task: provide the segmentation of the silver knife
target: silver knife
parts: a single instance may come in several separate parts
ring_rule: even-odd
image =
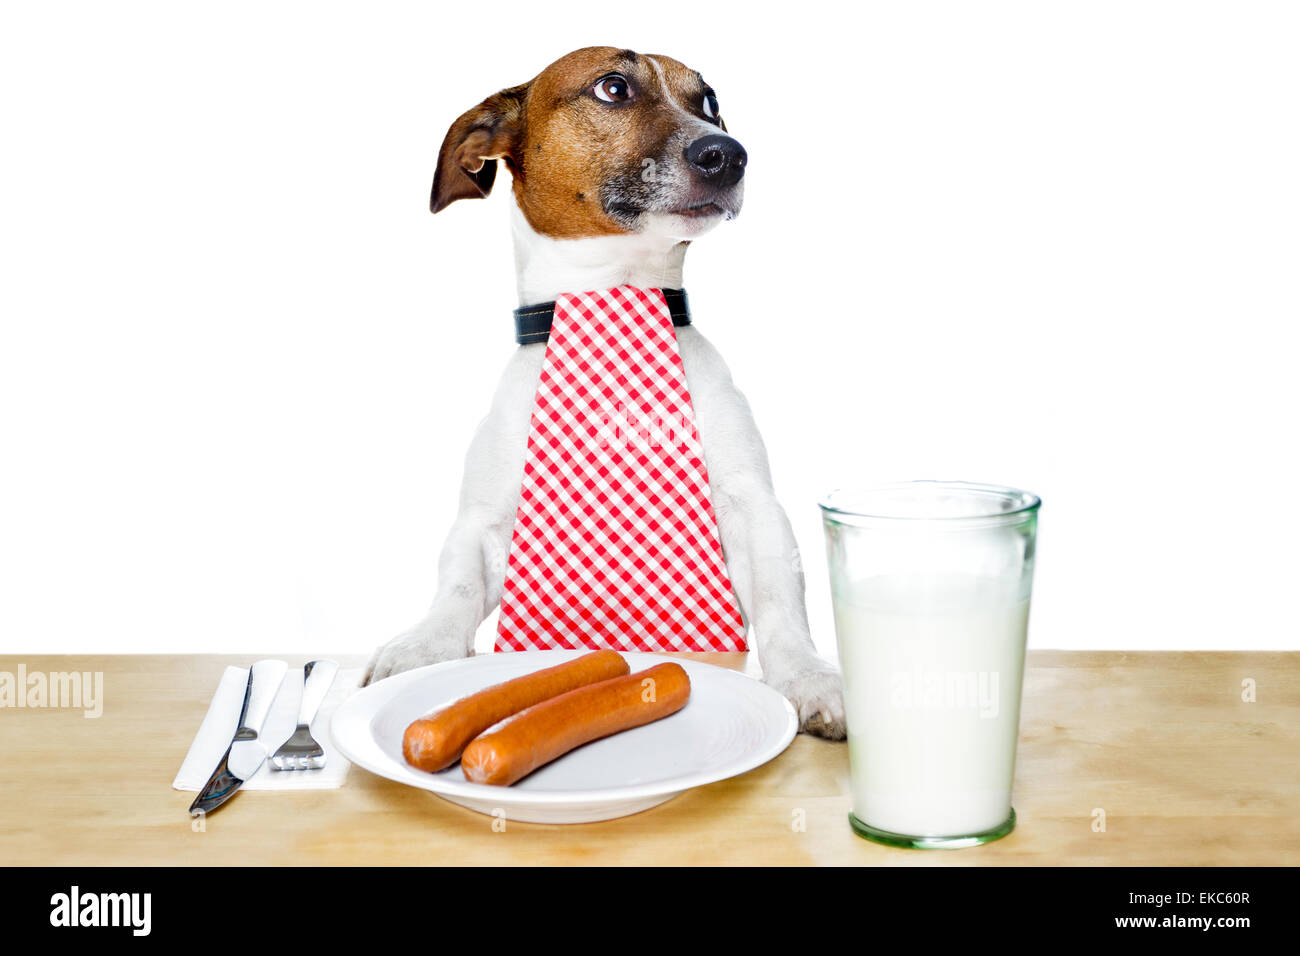
[[[208,782],[190,807],[190,814],[207,814],[224,804],[259,768],[268,756],[267,749],[259,738],[272,705],[287,670],[285,661],[265,660],[253,664],[250,670],[239,722],[231,744]]]

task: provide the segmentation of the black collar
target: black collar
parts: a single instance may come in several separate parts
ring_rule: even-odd
[[[547,342],[553,322],[555,301],[520,307],[513,312],[516,332],[516,341],[521,345]],[[687,295],[684,289],[661,289],[667,303],[674,327],[683,327],[691,324]]]

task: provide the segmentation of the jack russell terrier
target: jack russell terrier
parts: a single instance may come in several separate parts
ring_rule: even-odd
[[[715,93],[697,72],[668,57],[598,46],[569,53],[527,83],[495,93],[456,120],[439,149],[430,209],[435,214],[459,199],[487,197],[501,160],[513,175],[512,219],[519,299],[522,316],[551,315],[551,301],[590,290],[630,290],[647,302],[646,292],[679,289],[688,242],[739,214],[747,155],[740,143],[726,134]],[[817,655],[809,633],[799,552],[788,518],[774,495],[765,448],[750,411],[717,350],[692,326],[678,321],[680,304],[673,309],[677,348],[707,469],[705,487],[735,601],[740,639],[751,625],[764,680],[793,702],[803,731],[837,740],[846,735],[840,678],[834,666]],[[476,629],[502,600],[520,519],[521,486],[548,345],[521,325],[517,348],[467,454],[458,517],[441,552],[435,600],[423,621],[376,650],[367,670],[367,684],[415,667],[472,655]]]

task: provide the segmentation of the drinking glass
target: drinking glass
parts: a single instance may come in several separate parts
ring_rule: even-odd
[[[859,490],[837,489],[821,501],[846,709],[853,807],[849,821],[857,834],[885,844],[922,848],[953,848],[986,843],[1010,833],[1016,821],[1011,803],[1039,497],[1013,488],[959,482],[913,481]]]

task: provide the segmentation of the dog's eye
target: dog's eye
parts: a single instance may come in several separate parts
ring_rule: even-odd
[[[605,102],[622,102],[631,99],[631,89],[628,80],[623,76],[615,74],[605,77],[597,81],[592,91],[597,98]]]
[[[710,89],[705,92],[702,106],[704,114],[710,119],[717,120],[719,115],[719,106],[716,94]]]

